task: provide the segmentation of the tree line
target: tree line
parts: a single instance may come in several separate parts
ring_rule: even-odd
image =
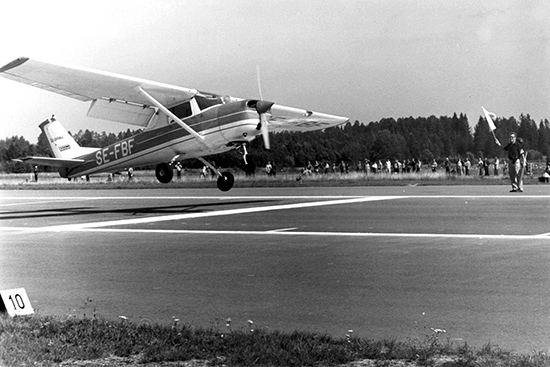
[[[447,157],[452,161],[468,158],[473,162],[481,158],[507,158],[502,147],[497,145],[485,119],[480,116],[472,131],[467,115],[454,113],[452,117],[444,116],[388,118],[366,124],[357,121],[319,131],[303,132],[282,132],[271,135],[271,151],[263,149],[262,139],[257,139],[249,145],[247,160],[253,161],[256,166],[265,166],[269,160],[278,168],[291,167],[304,167],[310,162],[321,162],[354,164],[359,161],[397,160],[401,161],[416,159],[426,164],[434,160],[442,163]],[[510,132],[516,132],[525,142],[525,146],[530,160],[541,160],[550,155],[550,123],[547,118],[537,123],[528,115],[521,114],[518,120],[514,117],[495,119],[496,129],[494,133],[503,146],[507,144]],[[34,145],[21,136],[16,136],[0,140],[0,170],[9,173],[29,172],[31,168],[30,164],[16,163],[12,159],[30,155],[41,156],[51,156],[46,136],[42,133]],[[72,136],[81,146],[102,147],[136,134],[141,130],[128,130],[119,134],[81,130]],[[242,152],[233,151],[209,157],[217,167],[242,167]],[[188,160],[182,162],[184,168],[198,168],[203,166],[198,160]]]

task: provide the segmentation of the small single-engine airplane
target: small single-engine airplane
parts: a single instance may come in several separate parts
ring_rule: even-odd
[[[222,95],[106,72],[84,68],[58,65],[21,57],[0,68],[0,76],[79,100],[92,103],[86,116],[144,127],[144,131],[133,136],[103,148],[80,147],[63,126],[52,117],[39,125],[48,139],[54,158],[42,157],[24,157],[20,160],[30,163],[57,167],[62,178],[70,178],[105,172],[112,173],[133,167],[156,164],[156,178],[162,183],[169,183],[173,176],[173,164],[182,159],[197,158],[218,174],[217,187],[224,192],[233,188],[234,178],[231,172],[221,172],[202,157],[225,152],[242,147],[246,155],[246,144],[261,135],[266,149],[270,149],[269,131],[305,131],[323,129],[345,123],[348,118],[283,106],[259,99],[244,99]]]

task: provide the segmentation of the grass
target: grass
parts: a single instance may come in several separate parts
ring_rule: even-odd
[[[388,340],[378,341],[357,338],[350,335],[340,339],[328,336],[305,332],[282,333],[277,331],[251,330],[232,330],[229,326],[223,330],[216,328],[194,328],[179,325],[176,319],[171,325],[139,325],[122,318],[116,322],[94,317],[52,317],[35,315],[15,318],[0,316],[0,364],[7,366],[23,366],[96,365],[107,366],[136,364],[165,365],[169,362],[181,365],[185,361],[200,360],[202,365],[247,366],[332,366],[349,364],[355,361],[370,360],[373,366],[388,366],[410,362],[409,366],[479,366],[506,366],[537,367],[550,365],[550,355],[541,352],[525,355],[515,354],[492,345],[488,345],[476,350],[466,344],[454,345],[450,342],[441,340],[440,334],[435,332],[422,339],[412,339],[405,341]]]

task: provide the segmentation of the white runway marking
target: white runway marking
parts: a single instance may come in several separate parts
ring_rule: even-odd
[[[165,234],[201,234],[224,235],[274,235],[297,236],[322,236],[367,237],[454,238],[473,239],[535,239],[550,240],[550,233],[525,235],[459,234],[402,233],[348,232],[316,232],[294,231],[298,228],[286,228],[263,231],[202,230],[184,230],[105,228],[107,227],[144,224],[158,222],[210,217],[239,214],[256,213],[268,211],[294,209],[385,200],[400,199],[430,199],[437,198],[460,199],[501,199],[518,198],[513,195],[488,196],[462,195],[436,195],[430,196],[424,195],[412,196],[251,196],[230,196],[226,197],[196,196],[137,197],[120,197],[116,196],[104,197],[4,197],[0,200],[35,200],[35,203],[63,202],[79,200],[91,201],[96,200],[201,200],[207,199],[224,201],[237,200],[275,200],[279,199],[312,200],[323,200],[318,201],[234,209],[197,213],[191,213],[150,217],[63,225],[33,228],[34,227],[0,227],[0,231],[45,232],[83,232]],[[523,199],[533,199],[550,198],[550,195],[525,195]],[[6,206],[17,205],[15,202],[11,204],[1,204]]]
[[[321,206],[347,204],[371,201],[386,200],[404,198],[399,196],[374,196],[372,197],[364,197],[335,200],[330,200],[310,202],[254,207],[214,211],[208,212],[179,214],[153,217],[128,219],[98,222],[74,224],[46,227],[49,230],[56,230],[61,231],[84,228],[94,228],[114,226],[142,224],[169,221],[220,216],[239,214],[243,214],[281,210],[316,207]]]
[[[54,200],[50,198],[50,200],[46,200],[46,198],[1,198],[2,200],[7,199],[31,199],[38,200],[33,202],[15,203],[0,203],[0,207],[14,206],[23,205],[35,205],[51,203],[57,203],[60,201],[58,200]],[[83,198],[74,199],[68,198],[64,198],[64,202],[71,201],[77,201],[86,200]]]
[[[266,231],[269,232],[277,232],[292,231],[298,229],[298,227],[293,227],[291,228],[287,228],[277,229]]]
[[[0,197],[1,200],[46,200],[49,202],[79,200],[159,200],[203,200],[207,199],[216,200],[234,200],[253,199],[257,200],[268,199],[268,200],[275,199],[335,199],[358,198],[363,198],[366,196],[356,195],[349,196],[341,195],[328,196],[324,195],[325,196],[219,196],[147,196],[95,196],[97,197],[90,196],[76,197],[78,196],[68,197]],[[30,203],[24,203],[28,205]]]
[[[39,228],[23,227],[0,227],[0,231],[27,232],[79,232],[112,233],[147,234],[190,234],[213,235],[242,235],[265,236],[306,236],[329,237],[386,237],[409,238],[438,238],[461,239],[489,239],[512,240],[541,240],[550,241],[548,234],[530,235],[510,235],[488,234],[462,234],[458,233],[452,234],[410,233],[343,232],[321,232],[293,231],[292,228],[281,230],[253,231],[211,230],[193,230],[171,229],[136,229],[114,228],[88,228],[73,226],[74,227],[66,226],[66,228],[54,227],[43,227]]]

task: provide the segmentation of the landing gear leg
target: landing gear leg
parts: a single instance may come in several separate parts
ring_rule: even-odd
[[[212,170],[218,174],[217,185],[218,189],[225,192],[230,190],[233,187],[234,183],[234,177],[232,173],[230,172],[221,172],[215,167],[203,158],[199,157],[198,159]]]
[[[254,162],[253,158],[248,156],[248,154],[246,144],[243,144],[238,147],[243,149],[242,158],[243,156],[243,162],[242,166],[241,166],[247,177],[248,176],[254,176],[256,167],[254,163]]]
[[[245,144],[244,143],[241,147],[243,148],[243,156],[244,164],[247,165],[248,165],[247,159],[247,155],[248,155],[247,149]]]

